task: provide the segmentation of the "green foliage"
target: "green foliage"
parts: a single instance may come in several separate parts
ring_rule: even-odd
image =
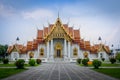
[[[82,64],[85,66],[88,66],[88,63],[89,59],[87,58],[82,60]]]
[[[15,64],[18,69],[23,69],[24,67],[24,63],[25,63],[24,59],[20,59],[16,61]]]
[[[22,69],[10,68],[0,68],[0,80],[2,79],[10,76],[21,72],[26,70],[27,69]]]
[[[116,53],[116,58],[120,63],[120,52],[118,53]]]
[[[41,62],[41,59],[36,59],[36,63],[39,64],[41,64],[42,60]]]
[[[78,64],[81,64],[81,60],[83,59],[78,58],[77,61]]]
[[[102,58],[102,61],[106,60],[104,59],[106,58]]]
[[[9,62],[8,58],[5,58],[1,61],[3,61],[3,64],[8,64]]]
[[[35,59],[30,59],[29,62],[30,66],[35,66]]]
[[[5,57],[6,56],[6,52],[8,47],[8,45],[1,45],[0,43],[0,55],[1,57]]]
[[[111,64],[113,64],[117,61],[115,60],[117,59],[113,58],[108,59],[110,60]]]
[[[100,68],[98,67],[101,66],[102,62],[98,60],[93,60],[93,63],[92,63],[95,69],[96,69]]]
[[[117,80],[120,80],[120,68],[102,68],[98,69],[92,69],[94,70],[101,73],[114,77],[119,79]]]

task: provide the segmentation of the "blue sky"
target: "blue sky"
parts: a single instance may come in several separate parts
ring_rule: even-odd
[[[36,37],[37,33],[37,28],[42,29],[43,29],[43,25],[48,27],[48,23],[55,23],[58,13],[59,11],[60,17],[63,23],[68,23],[69,21],[69,26],[73,26],[76,29],[80,29],[81,33],[81,37],[85,39],[86,40],[90,40],[92,44],[94,44],[98,43],[98,37],[101,36],[102,38],[102,42],[106,44],[107,45],[109,45],[114,44],[116,48],[117,47],[120,45],[120,38],[119,34],[120,28],[120,0],[0,0],[0,44],[7,44],[11,45],[15,43],[15,40],[17,36],[21,39],[20,40],[19,42],[22,44],[26,44],[28,42],[26,41],[32,40]]]

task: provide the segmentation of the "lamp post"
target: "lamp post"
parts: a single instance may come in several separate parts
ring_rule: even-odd
[[[112,43],[111,48],[112,48],[111,51],[111,56],[114,56],[114,48],[113,50],[114,45]]]
[[[18,36],[16,39],[16,43],[20,40]]]
[[[101,42],[102,44],[102,38],[99,36],[98,40],[100,44]]]

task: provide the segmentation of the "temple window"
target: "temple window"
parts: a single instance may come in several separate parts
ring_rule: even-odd
[[[84,58],[88,58],[88,52],[84,52]]]
[[[42,47],[40,50],[40,56],[44,56],[44,49]]]
[[[32,52],[30,52],[29,55],[30,58],[33,58],[34,57],[34,53]]]
[[[75,48],[73,50],[73,55],[76,56],[78,55],[78,50],[79,49]]]

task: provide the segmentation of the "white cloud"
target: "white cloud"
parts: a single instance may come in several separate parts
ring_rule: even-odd
[[[54,14],[51,10],[43,9],[38,9],[33,11],[23,12],[22,14],[25,19],[33,19],[37,20],[43,18],[51,18],[55,15]]]
[[[0,16],[8,18],[6,17],[10,17],[14,15],[15,13],[14,8],[12,6],[8,6],[1,4],[0,5]]]

